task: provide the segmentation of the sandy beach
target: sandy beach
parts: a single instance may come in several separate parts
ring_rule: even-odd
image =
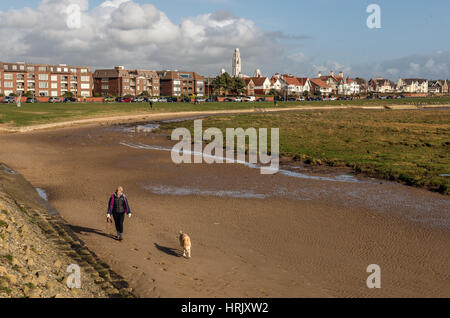
[[[0,160],[21,173],[36,187],[46,190],[49,201],[95,253],[128,281],[139,297],[450,297],[449,273],[450,245],[450,198],[446,196],[394,183],[348,175],[345,171],[313,172],[298,166],[295,174],[260,175],[259,170],[240,165],[176,165],[172,163],[169,150],[173,144],[166,136],[149,133],[135,133],[120,126],[93,126],[55,129],[0,136]],[[126,219],[124,243],[113,240],[105,227],[107,199],[119,184],[124,187],[133,211],[133,219]],[[379,264],[382,270],[382,288],[374,290],[366,287],[366,268],[371,264]],[[192,260],[181,258],[176,234],[181,230],[189,233],[193,241]]]

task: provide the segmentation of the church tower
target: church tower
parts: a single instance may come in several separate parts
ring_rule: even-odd
[[[240,54],[239,48],[236,48],[234,54],[232,64],[232,76],[235,77],[239,77],[242,71],[241,57]]]

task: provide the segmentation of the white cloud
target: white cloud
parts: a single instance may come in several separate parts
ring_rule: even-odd
[[[439,51],[429,55],[413,56],[396,59],[356,65],[330,60],[333,52],[328,52],[326,58],[320,54],[308,55],[299,51],[298,41],[308,40],[306,35],[288,35],[276,30],[263,30],[256,26],[254,21],[235,16],[231,11],[219,11],[181,19],[179,24],[170,20],[167,15],[152,4],[139,4],[131,0],[108,0],[95,7],[89,8],[89,0],[41,0],[36,8],[11,9],[7,11],[0,11],[0,37],[4,40],[0,50],[1,61],[24,61],[38,63],[90,65],[95,68],[119,65],[152,69],[182,69],[196,71],[204,75],[215,75],[224,67],[231,72],[231,59],[235,48],[240,47],[243,60],[244,73],[253,74],[255,69],[261,69],[267,76],[276,72],[283,72],[306,76],[315,76],[319,70],[326,74],[332,70],[336,72],[342,71],[347,75],[369,77],[382,76],[390,78],[405,77],[449,78],[450,51]],[[70,4],[76,4],[80,7],[81,27],[77,29],[70,29],[67,24],[67,9]]]
[[[24,61],[40,63],[65,63],[85,65],[96,67],[111,67],[115,65],[124,65],[131,67],[166,69],[171,68],[194,70],[204,74],[216,74],[223,67],[230,68],[232,55],[235,47],[240,47],[243,55],[245,71],[251,72],[255,69],[264,67],[263,63],[273,62],[278,58],[275,37],[268,36],[250,20],[236,17],[229,11],[223,11],[184,18],[180,24],[173,23],[165,13],[150,4],[139,4],[129,0],[113,0],[105,1],[95,8],[89,9],[89,0],[42,0],[36,9],[27,8],[0,12],[0,36],[8,41],[8,45],[0,46],[0,57],[6,61]],[[79,4],[81,11],[81,29],[69,29],[67,22],[67,7],[71,4]]]

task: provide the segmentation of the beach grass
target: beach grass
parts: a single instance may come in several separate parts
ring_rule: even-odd
[[[147,103],[71,103],[65,104],[57,103],[53,104],[49,103],[39,103],[31,104],[23,103],[20,108],[13,104],[0,104],[0,124],[19,127],[25,126],[99,117],[155,113],[199,111],[234,110],[247,110],[270,108],[274,107],[274,102],[248,103],[204,103],[197,105],[190,103],[154,103],[154,107],[151,111]],[[278,102],[276,107],[292,107],[319,106],[378,106],[401,105],[430,105],[445,104],[450,105],[450,98],[446,97],[439,98],[410,98],[394,100],[364,100],[342,101],[295,102]]]
[[[413,186],[422,187],[445,194],[449,193],[449,178],[442,175],[450,173],[450,112],[446,110],[367,110],[350,109],[346,110],[323,110],[299,112],[241,115],[214,117],[203,120],[203,129],[214,127],[220,128],[224,132],[226,128],[270,128],[280,128],[280,155],[307,164],[351,167],[356,173],[362,173],[368,176],[396,181]],[[161,129],[168,130],[178,127],[185,127],[193,131],[193,120],[182,123],[165,124]]]

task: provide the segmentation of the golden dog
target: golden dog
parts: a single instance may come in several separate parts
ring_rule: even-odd
[[[191,258],[191,240],[189,236],[181,231],[180,230],[179,240],[180,244],[183,249],[183,257]]]

